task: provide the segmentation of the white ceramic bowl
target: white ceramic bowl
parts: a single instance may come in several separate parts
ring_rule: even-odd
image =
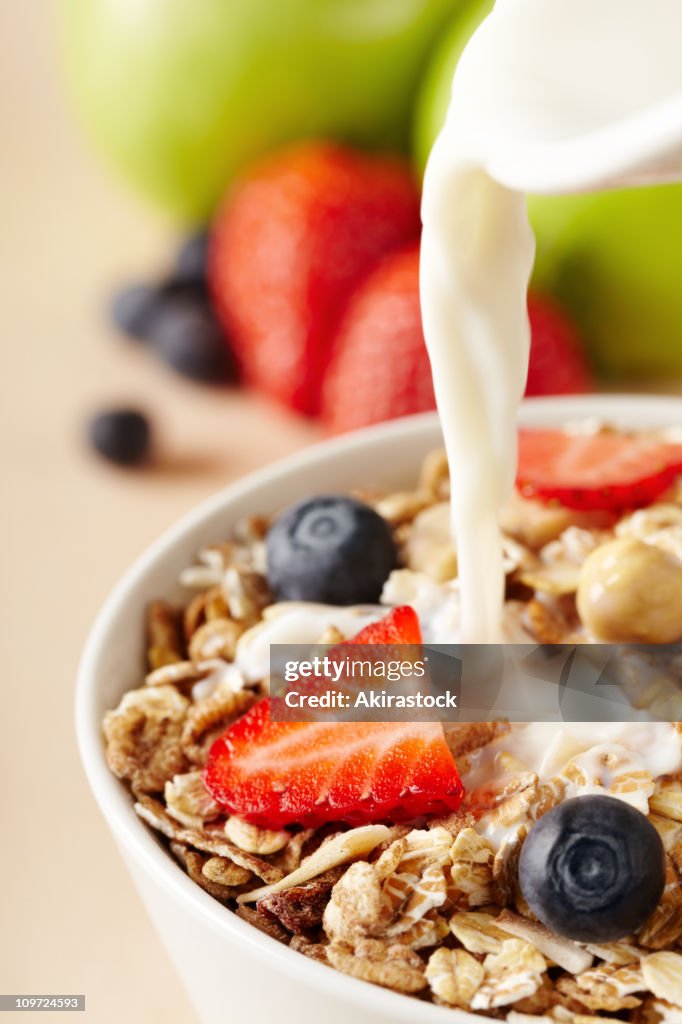
[[[123,577],[101,610],[88,640],[79,671],[76,707],[78,742],[89,782],[151,917],[203,1023],[275,1021],[279,1024],[347,1024],[387,1024],[396,1022],[457,1024],[478,1019],[466,1013],[437,1007],[342,975],[283,946],[233,915],[192,882],[134,813],[130,796],[105,765],[100,725],[105,711],[115,706],[125,691],[138,685],[143,669],[143,618],[145,605],[156,596],[179,597],[178,573],[191,562],[199,546],[226,535],[234,521],[245,514],[270,512],[302,496],[325,490],[343,490],[359,486],[411,487],[423,455],[440,442],[440,431],[435,415],[428,414],[365,430],[319,445],[233,484],[193,511],[152,545]],[[598,417],[631,429],[682,423],[682,398],[596,396],[526,401],[520,415],[524,426],[557,426],[577,417]]]

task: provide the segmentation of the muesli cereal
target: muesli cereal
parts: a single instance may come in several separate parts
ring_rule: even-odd
[[[259,516],[236,524],[231,536],[203,549],[181,577],[188,599],[176,608],[159,598],[147,611],[147,670],[103,721],[108,764],[134,795],[136,813],[158,834],[189,877],[214,899],[279,942],[351,976],[443,1005],[508,1019],[512,1024],[603,1021],[676,1022],[682,1019],[682,734],[671,722],[583,724],[575,728],[501,723],[426,724],[420,733],[398,724],[404,757],[417,748],[437,766],[453,765],[449,783],[423,813],[401,814],[399,804],[373,819],[344,813],[335,819],[325,792],[289,815],[278,795],[286,788],[278,775],[265,803],[239,814],[207,770],[228,731],[238,764],[245,761],[239,724],[249,719],[251,735],[267,735],[268,723],[259,713],[268,698],[267,654],[270,642],[338,643],[358,636],[376,644],[455,640],[458,619],[457,552],[450,539],[448,469],[441,451],[426,458],[415,490],[373,495],[364,501],[324,496],[307,504],[322,506],[326,531],[349,530],[366,553],[342,551],[349,573],[322,549],[313,567],[297,562],[283,584],[284,556],[269,520]],[[648,498],[644,508],[572,507],[515,494],[502,514],[507,584],[504,618],[507,640],[542,644],[614,640],[628,644],[682,638],[682,490],[674,485]],[[640,842],[661,844],[661,884],[645,917],[611,935],[602,915],[592,917],[593,934],[574,937],[560,910],[523,878],[540,836],[578,804],[585,814],[596,799],[618,804]],[[633,703],[644,708],[680,685],[674,661],[664,681],[650,648],[648,677],[634,671],[625,684]],[[279,755],[285,766],[297,755],[289,734],[282,734]],[[666,602],[650,599],[643,614],[642,593],[664,586]],[[616,544],[619,559],[615,582],[609,560]],[[609,820],[619,842],[620,816]],[[278,562],[277,574],[268,574],[269,558]],[[373,800],[370,776],[363,799]]]

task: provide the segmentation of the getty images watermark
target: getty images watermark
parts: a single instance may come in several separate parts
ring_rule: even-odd
[[[495,645],[356,645],[343,643],[336,645],[270,645],[271,714],[274,720],[301,721],[427,721],[468,722],[506,719],[512,721],[682,721],[682,645]]]
[[[403,660],[390,657],[372,644],[370,658],[363,649],[362,655],[346,656],[324,654],[298,660],[284,658],[284,682],[288,684],[283,693],[274,690],[281,697],[287,710],[317,710],[321,709],[364,712],[372,710],[389,711],[423,710],[440,711],[457,710],[459,696],[449,688],[435,693],[430,685],[428,654],[410,661],[406,654]]]

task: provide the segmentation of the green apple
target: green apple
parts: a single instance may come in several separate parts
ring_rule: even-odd
[[[529,212],[537,237],[537,258],[533,283],[559,297],[581,328],[596,369],[605,377],[632,381],[633,385],[671,373],[682,374],[682,287],[679,268],[682,264],[682,188],[679,184],[563,197],[529,197]]]
[[[127,177],[169,210],[192,220],[207,215],[233,173],[249,160],[273,146],[299,137],[326,136],[373,148],[407,147],[412,105],[421,71],[433,43],[461,0],[62,0],[66,68],[80,113],[94,140]]]
[[[581,328],[596,369],[606,377],[636,382],[682,372],[682,288],[679,269],[682,264],[682,185],[667,186],[555,197],[529,196],[529,213],[537,238],[537,255],[533,284],[559,297]],[[418,96],[413,137],[415,163],[422,170],[431,146],[443,122],[448,105],[452,76],[460,55],[472,31],[493,6],[490,0],[472,0],[458,13],[431,61]]]

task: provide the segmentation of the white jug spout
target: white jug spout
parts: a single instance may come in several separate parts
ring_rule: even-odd
[[[682,89],[680,94],[593,131],[567,139],[534,142],[526,141],[507,148],[504,153],[487,161],[486,168],[491,177],[514,189],[537,194],[560,194],[620,187],[644,186],[682,181]]]
[[[682,3],[678,0],[498,0],[494,10],[477,31],[461,59],[454,82],[451,116],[460,123],[460,132],[477,137],[479,154],[487,154],[484,165],[490,176],[509,187],[525,192],[558,193],[682,180],[682,61],[679,54],[682,35]]]

